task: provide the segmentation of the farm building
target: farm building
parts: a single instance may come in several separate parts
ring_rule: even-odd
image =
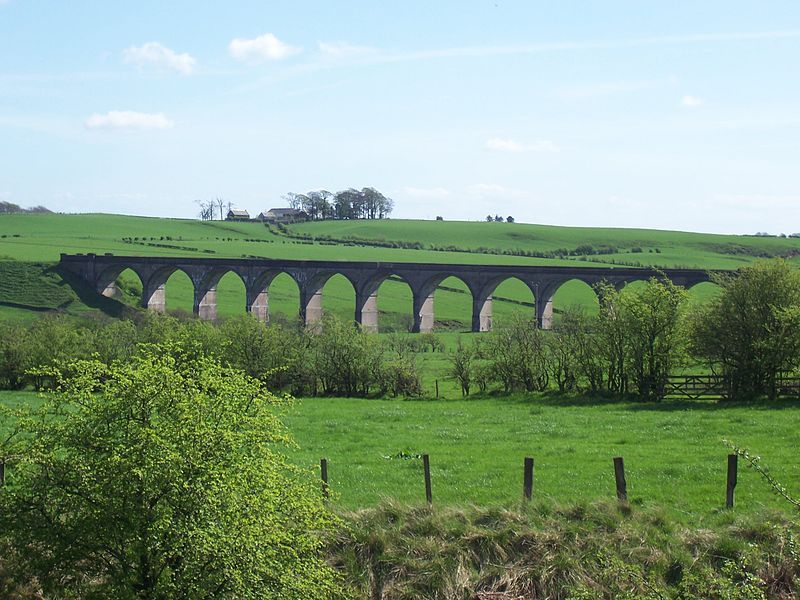
[[[251,219],[247,210],[239,209],[229,209],[229,210],[226,216],[226,220],[235,221],[246,221]]]
[[[307,220],[309,215],[304,211],[292,208],[273,208],[259,214],[258,219],[264,221],[272,223],[289,223]]]

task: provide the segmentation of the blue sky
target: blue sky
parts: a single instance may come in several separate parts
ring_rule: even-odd
[[[613,2],[408,1],[404,2],[117,2],[0,0],[0,200],[70,212],[96,211],[165,216],[195,217],[197,200],[220,196],[254,213],[281,204],[285,192],[374,186],[396,200],[395,217],[475,220],[495,212],[528,222],[568,225],[641,227],[741,233],[800,231],[800,2]]]

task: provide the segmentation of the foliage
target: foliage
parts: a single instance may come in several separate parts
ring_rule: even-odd
[[[0,494],[0,537],[13,548],[19,560],[13,575],[23,581],[38,581],[46,596],[136,598],[323,598],[335,593],[335,577],[319,554],[322,543],[335,523],[306,473],[289,464],[281,452],[291,441],[277,415],[287,400],[272,395],[262,383],[208,357],[198,357],[179,346],[146,346],[135,358],[106,365],[94,360],[73,362],[65,368],[49,371],[59,384],[40,409],[19,420],[21,431],[4,450],[5,459],[13,458]]]
[[[800,272],[784,260],[760,261],[742,268],[736,275],[716,274],[713,279],[723,290],[719,296],[696,309],[692,317],[690,340],[692,354],[706,362],[711,369],[723,377],[728,387],[728,395],[733,398],[755,397],[765,395],[773,399],[777,396],[780,376],[794,372],[800,365]]]
[[[372,187],[366,187],[360,190],[352,188],[334,193],[325,190],[311,191],[305,194],[288,193],[285,197],[291,207],[305,212],[311,220],[335,219],[339,220],[360,219],[385,219],[392,212],[395,202]]]
[[[523,389],[528,392],[545,390],[549,381],[545,338],[542,330],[534,322],[516,314],[506,322],[499,325],[480,347],[481,356],[486,360],[493,380],[502,384],[505,392]]]

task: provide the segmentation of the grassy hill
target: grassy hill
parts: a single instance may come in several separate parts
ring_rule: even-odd
[[[97,311],[118,315],[123,304],[136,305],[141,284],[132,272],[123,273],[120,281],[123,294],[116,303],[102,302],[88,290],[73,289],[53,268],[62,253],[90,252],[120,254],[342,260],[363,260],[490,264],[604,265],[609,264],[646,265],[669,267],[734,268],[762,256],[784,256],[798,261],[800,240],[645,230],[576,228],[504,223],[413,221],[400,220],[304,223],[281,229],[269,228],[260,223],[207,222],[99,214],[66,215],[50,214],[0,214],[0,319],[34,318],[41,310],[59,310],[82,316]],[[470,324],[471,302],[463,283],[451,277],[436,294],[436,315],[439,326],[462,330]],[[380,290],[381,329],[404,329],[410,321],[411,295],[405,283],[388,280]],[[353,315],[354,291],[342,276],[333,277],[324,289],[324,308],[345,318]],[[270,296],[271,312],[278,317],[295,318],[298,302],[297,288],[287,275],[282,275],[273,283]],[[499,318],[534,302],[530,292],[520,281],[510,280],[496,290],[495,317]],[[218,300],[221,317],[244,312],[244,285],[231,273],[220,281]],[[176,272],[167,283],[167,309],[192,310],[192,288],[187,276]],[[564,285],[555,298],[556,309],[574,303],[595,307],[594,293],[579,281]],[[698,298],[712,292],[700,285],[693,292]]]

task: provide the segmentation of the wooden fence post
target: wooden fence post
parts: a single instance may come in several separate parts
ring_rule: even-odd
[[[439,397],[439,382],[437,378],[435,381],[435,394],[437,400]]]
[[[624,462],[622,457],[614,457],[613,461],[615,474],[617,498],[621,501],[627,501],[627,488],[624,470]]]
[[[524,473],[523,494],[525,500],[530,501],[532,497],[533,485],[534,459],[531,457],[525,457],[524,462]]]
[[[324,498],[327,499],[329,498],[329,494],[328,473],[327,466],[328,466],[326,458],[321,458],[320,461],[321,474],[322,484],[322,493]]]
[[[726,508],[733,508],[734,504],[734,489],[737,483],[738,454],[728,454],[727,473],[726,500]]]
[[[5,463],[4,461],[0,461],[0,487],[4,486],[5,480]]]
[[[429,505],[433,504],[432,503],[432,496],[431,481],[430,468],[429,455],[424,453],[422,457],[423,461],[424,473],[425,485],[426,499]]]

